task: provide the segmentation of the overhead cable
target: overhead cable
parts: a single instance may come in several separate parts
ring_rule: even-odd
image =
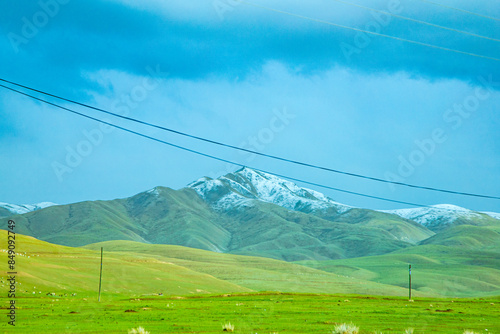
[[[420,0],[420,1],[438,6],[445,8],[454,10],[462,12],[476,16],[492,20],[499,21],[500,21],[500,19],[498,18],[485,15],[477,13],[459,8],[454,7],[446,5],[432,1],[426,0]]]
[[[471,36],[489,40],[500,42],[500,39],[498,39],[469,32],[440,25],[424,21],[403,16],[389,12],[368,7],[350,2],[345,1],[341,0],[332,0],[334,1],[348,5],[353,6],[367,10],[387,15],[398,18],[404,20],[410,21],[430,26],[441,29],[452,31],[458,33],[465,34]]]
[[[121,115],[96,107],[52,94],[7,80],[0,78],[0,81],[5,82],[20,87],[48,96],[94,110],[110,115],[140,124],[166,131],[190,138],[206,142],[220,146],[281,161],[307,167],[335,173],[374,181],[430,191],[440,192],[458,195],[494,199],[500,199],[500,197],[487,195],[464,192],[454,191],[432,187],[422,186],[378,178],[349,172],[343,171],[321,166],[268,154],[243,148],[213,140],[197,136],[144,121]],[[3,86],[1,86],[7,88],[9,87]]]
[[[165,141],[115,124],[87,115],[63,106],[57,104],[26,93],[1,84],[0,87],[1,87],[30,98],[57,108],[91,120],[113,127],[132,134],[154,141],[188,152],[215,160],[241,167],[246,167],[282,178],[322,188],[336,191],[358,196],[389,202],[408,205],[418,207],[431,207],[431,206],[385,198],[337,188],[292,177],[264,170],[212,155]]]
[[[329,25],[345,29],[351,30],[368,34],[392,39],[413,44],[432,48],[455,53],[460,54],[496,61],[500,61],[500,58],[497,58],[459,50],[449,48],[427,43],[417,41],[380,33],[363,29],[347,26],[323,20],[302,15],[265,6],[256,4],[242,0],[238,0],[242,3],[251,6],[269,11],[278,13],[303,19],[315,22]]]

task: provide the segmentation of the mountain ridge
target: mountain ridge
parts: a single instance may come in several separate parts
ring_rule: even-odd
[[[35,204],[22,204],[20,205],[0,202],[0,217],[5,217],[14,214],[22,214],[34,211],[39,210],[52,206],[56,206],[57,204],[50,202],[43,202]]]
[[[281,179],[273,175],[247,168],[242,168],[234,173],[228,174],[217,179],[202,178],[188,185],[188,187],[195,189],[200,196],[210,201],[210,193],[220,187],[228,187],[234,192],[221,198],[218,203],[213,203],[216,208],[227,206],[233,199],[238,206],[241,202],[248,202],[245,200],[261,200],[261,201],[275,204],[290,210],[295,210],[307,207],[314,209],[323,209],[334,207],[339,211],[344,212],[353,207],[346,205],[334,201],[323,194],[313,190],[297,186],[295,183]]]
[[[217,210],[231,205],[236,206],[249,202],[248,200],[258,200],[278,205],[290,210],[301,210],[309,206],[312,209],[325,209],[332,207],[343,213],[356,207],[337,202],[318,191],[298,186],[294,183],[264,172],[254,170],[245,166],[235,172],[213,179],[209,177],[203,177],[189,184],[184,188],[192,188],[203,198],[210,201],[206,194],[218,186],[230,186],[237,195],[233,193],[216,203],[211,203]],[[461,217],[480,217],[484,215],[500,220],[500,213],[492,212],[480,212],[449,204],[438,204],[425,207],[409,208],[386,210],[373,210],[399,216],[406,219],[413,220],[425,226],[429,225],[429,221],[437,219],[439,215],[446,215],[449,220]],[[43,202],[35,204],[13,204],[0,202],[0,210],[7,210],[12,215],[23,214],[53,206],[59,205],[51,202]],[[155,194],[158,188],[167,188],[160,185],[144,192]],[[261,186],[255,187],[256,184]]]
[[[90,201],[49,207],[17,215],[19,232],[50,242],[70,246],[81,246],[92,243],[114,240],[127,240],[155,244],[168,244],[241,255],[253,255],[289,261],[338,259],[385,254],[416,245],[442,231],[457,225],[476,225],[481,226],[500,225],[500,221],[481,213],[475,213],[468,219],[460,217],[453,221],[426,226],[407,217],[388,212],[357,208],[339,203],[316,191],[305,188],[272,175],[247,168],[244,168],[216,179],[202,178],[179,190],[159,186],[127,198],[104,201]],[[480,215],[481,219],[474,222],[476,215]],[[446,209],[438,206],[439,210]]]

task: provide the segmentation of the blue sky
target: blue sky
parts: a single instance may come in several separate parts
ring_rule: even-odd
[[[475,15],[422,1],[377,1],[355,0],[356,4],[449,28],[453,31],[402,19],[335,1],[249,1],[281,11],[273,11],[233,0],[155,1],[97,1],[43,0],[2,4],[0,51],[3,78],[149,122],[242,147],[359,174],[444,189],[500,196],[500,65],[500,48],[499,21],[485,16],[500,18],[500,9],[494,2],[435,0],[442,4],[482,15]],[[96,123],[0,89],[0,136],[1,176],[0,201],[19,204],[50,201],[62,204],[87,200],[123,198],[159,185],[177,189],[202,176],[219,176],[238,168],[156,143],[116,130],[110,131]],[[272,172],[348,190],[410,202],[426,204],[450,203],[482,211],[500,211],[500,201],[421,191],[303,168],[217,147],[110,118],[83,108],[75,109],[159,138]],[[314,188],[342,203],[376,209],[391,209],[405,206]],[[482,56],[467,55],[338,27],[341,25]]]

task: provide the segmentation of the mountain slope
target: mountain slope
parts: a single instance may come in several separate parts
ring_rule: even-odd
[[[500,213],[490,212],[481,212],[489,216],[498,220],[500,220]]]
[[[51,207],[15,217],[19,232],[28,235],[34,236],[43,240],[69,246],[80,246],[91,243],[109,240],[130,240],[148,243],[159,243],[189,246],[204,249],[214,250],[228,242],[228,233],[215,224],[216,215],[211,213],[207,205],[201,201],[193,190],[185,189],[178,191],[167,188],[158,187],[151,191],[145,192],[126,199],[107,201],[84,202],[67,205]]]
[[[500,252],[500,226],[492,226],[484,227],[468,225],[459,225],[450,228],[421,242],[422,245],[438,245],[459,247],[463,249],[467,249],[496,250]]]
[[[357,209],[336,202],[322,194],[312,190],[299,187],[293,183],[259,171],[244,168],[236,172],[217,179],[203,178],[189,185],[217,212],[224,216],[234,217],[244,213],[246,225],[236,224],[239,230],[251,225],[254,233],[265,236],[270,236],[274,233],[275,237],[269,241],[265,238],[261,243],[238,249],[238,253],[245,252],[265,256],[277,257],[273,249],[281,250],[280,245],[288,244],[294,247],[285,246],[286,249],[296,248],[296,255],[289,254],[281,258],[292,261],[298,256],[318,259],[352,257],[362,254],[380,254],[407,246],[425,239],[434,234],[417,223],[397,218],[392,215],[369,210]],[[261,216],[266,216],[266,224],[262,227]],[[322,257],[310,257],[317,253]],[[277,204],[281,210],[273,209]],[[295,224],[289,225],[290,220]]]
[[[108,240],[129,240],[147,243],[177,245],[233,254],[254,255],[290,261],[310,259],[321,260],[382,254],[411,246],[434,234],[421,225],[390,214],[344,206],[315,191],[301,188],[292,183],[272,176],[246,168],[215,180],[204,178],[181,190],[159,187],[125,199],[76,203],[68,205],[50,207],[15,217],[19,227],[19,232],[61,245],[78,246]]]
[[[244,168],[234,173],[228,174],[218,179],[203,178],[180,190],[158,187],[128,198],[109,201],[97,201],[50,207],[15,216],[19,232],[51,242],[71,246],[78,246],[110,240],[128,240],[146,243],[178,245],[224,253],[261,256],[290,261],[307,260],[326,260],[385,254],[416,245],[449,228],[459,225],[472,225],[484,227],[500,225],[500,221],[488,215],[463,209],[454,209],[458,214],[450,215],[450,207],[425,208],[382,212],[352,207],[338,203],[322,194],[268,174],[250,169]]]

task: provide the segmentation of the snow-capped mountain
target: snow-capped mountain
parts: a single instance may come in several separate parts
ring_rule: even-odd
[[[493,218],[500,220],[500,213],[490,212],[482,212],[482,213],[487,215]]]
[[[236,172],[215,179],[204,177],[188,185],[196,194],[189,190],[198,200],[198,196],[212,208],[216,214],[227,213],[232,214],[237,212],[242,213],[245,209],[259,207],[259,203],[268,203],[277,205],[288,210],[309,214],[330,221],[335,221],[340,218],[342,222],[350,222],[357,223],[368,217],[374,217],[374,211],[356,208],[339,203],[319,192],[298,186],[294,183],[270,174],[248,168],[243,168]],[[429,207],[393,210],[381,210],[386,215],[376,218],[386,221],[391,221],[390,214],[418,223],[432,231],[437,232],[456,225],[477,225],[500,224],[500,214],[492,212],[477,212],[453,205],[442,204]],[[6,217],[17,214],[24,214],[43,209],[57,204],[46,202],[30,205],[17,205],[5,203],[0,203],[0,217]],[[174,196],[175,190],[162,187],[157,187],[140,194],[146,194],[151,197],[148,201],[163,203],[166,197]],[[138,207],[143,211],[152,209],[142,202]],[[155,210],[161,207],[155,204]]]
[[[5,209],[13,214],[23,214],[34,211],[57,205],[57,204],[49,202],[43,202],[35,204],[29,204],[19,205],[0,202],[0,208],[1,208]]]
[[[248,168],[244,168],[236,172],[215,179],[204,177],[187,186],[197,191],[198,195],[211,205],[214,209],[224,211],[240,207],[251,207],[258,201],[276,204],[290,210],[316,214],[330,212],[334,211],[334,216],[342,214],[354,208],[347,205],[336,202],[319,192],[309,189],[300,187],[294,183],[266,173]],[[466,224],[481,225],[488,215],[496,219],[500,219],[500,214],[494,213],[481,213],[457,206],[446,204],[441,204],[428,207],[393,210],[381,210],[380,212],[393,214],[406,219],[414,221],[434,231],[441,230],[456,224]]]
[[[496,241],[494,237],[478,241],[477,237],[499,229],[500,221],[485,214],[457,207],[440,205],[435,207],[384,212],[352,207],[338,203],[319,192],[298,186],[294,183],[260,171],[245,168],[217,179],[203,178],[179,190],[159,186],[131,197],[106,201],[87,201],[45,209],[50,203],[25,206],[4,204],[0,205],[0,217],[8,217],[16,213],[25,213],[15,217],[19,233],[50,241],[57,240],[65,245],[78,246],[107,240],[129,240],[154,244],[170,244],[219,252],[269,257],[288,261],[311,260],[326,260],[385,254],[416,245],[427,240],[425,244],[462,244],[462,237],[474,233],[473,245],[483,244],[494,247]],[[471,227],[453,229],[458,225],[476,225]]]
[[[275,204],[290,210],[299,211],[310,211],[334,208],[339,213],[345,212],[351,209],[352,207],[338,203],[329,198],[323,194],[313,190],[299,187],[294,183],[266,173],[247,168],[243,168],[237,172],[223,176],[217,179],[202,178],[188,185],[215,208],[219,210],[225,210],[231,208],[243,206],[252,206],[255,201],[261,201]]]
[[[444,204],[427,207],[407,209],[391,210],[384,210],[383,212],[394,214],[406,219],[409,219],[417,222],[432,230],[442,229],[452,224],[460,219],[469,220],[481,220],[484,218],[480,213],[454,205]],[[500,218],[500,214],[497,214]],[[493,218],[496,218],[492,215]]]

